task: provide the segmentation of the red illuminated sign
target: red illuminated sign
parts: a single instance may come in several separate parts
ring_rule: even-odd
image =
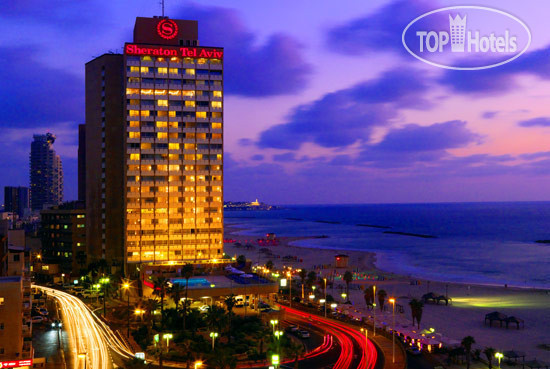
[[[178,32],[178,27],[176,23],[172,20],[168,19],[162,19],[157,25],[157,32],[159,36],[163,38],[168,40],[172,39],[176,37]]]
[[[125,44],[125,54],[130,55],[138,55],[140,56],[145,55],[171,57],[181,57],[204,58],[215,58],[219,59],[223,58],[223,50],[219,49],[192,47],[177,47],[143,46],[132,44]]]
[[[15,368],[25,366],[31,366],[33,365],[33,361],[32,359],[28,359],[26,360],[10,361],[4,362],[0,362],[0,367],[1,369],[8,368]]]

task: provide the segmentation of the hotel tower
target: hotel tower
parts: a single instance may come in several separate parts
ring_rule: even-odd
[[[89,261],[104,258],[113,265],[131,269],[140,263],[161,264],[201,263],[221,258],[223,253],[223,49],[218,47],[199,47],[197,22],[155,17],[136,19],[133,42],[125,44],[123,54],[109,53],[96,58],[86,64],[86,121],[83,134],[85,150],[85,175],[87,242]]]

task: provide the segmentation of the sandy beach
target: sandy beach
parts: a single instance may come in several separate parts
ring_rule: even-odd
[[[317,249],[293,246],[292,242],[308,237],[278,237],[278,246],[267,246],[274,254],[268,257],[258,251],[261,247],[255,242],[258,237],[238,235],[238,232],[244,230],[237,225],[232,225],[225,228],[225,237],[233,239],[244,245],[250,243],[255,246],[252,250],[237,246],[233,243],[225,243],[224,248],[226,253],[233,256],[242,254],[255,263],[263,264],[271,259],[277,268],[287,265],[297,268],[304,268],[309,271],[324,265],[331,267],[316,270],[327,276],[332,273],[335,255],[343,253],[349,256],[349,264],[347,269],[337,269],[341,274],[348,270],[357,270],[373,276],[384,276],[384,281],[354,281],[350,292],[353,309],[368,315],[373,315],[365,307],[363,292],[358,286],[376,284],[378,292],[383,288],[388,295],[397,299],[397,304],[403,306],[403,313],[396,313],[396,321],[402,325],[411,325],[411,314],[408,302],[413,298],[419,299],[424,293],[431,292],[452,297],[452,305],[425,303],[420,329],[434,328],[436,332],[458,341],[469,334],[477,340],[474,348],[492,347],[500,351],[513,350],[526,352],[526,360],[539,359],[550,363],[550,291],[544,290],[511,288],[503,286],[492,286],[438,282],[397,275],[387,271],[381,271],[376,268],[376,255],[370,252]],[[495,311],[523,319],[525,327],[518,330],[513,324],[507,329],[494,322],[492,328],[484,324],[484,315]],[[329,286],[328,293],[338,298],[345,283],[337,281],[332,290]],[[391,324],[391,311],[383,313],[377,311],[375,319]],[[282,260],[287,255],[296,256],[299,261]],[[420,283],[413,286],[412,281]]]

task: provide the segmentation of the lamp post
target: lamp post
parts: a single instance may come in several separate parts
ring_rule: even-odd
[[[275,327],[278,323],[278,320],[274,319],[273,319],[271,320],[270,321],[271,326],[272,324],[273,330],[273,334],[275,334]]]
[[[79,353],[77,356],[80,361],[81,358],[84,362],[84,369],[86,369],[87,363],[86,357],[86,353]]]
[[[346,301],[347,294],[346,293],[342,293],[341,296],[343,300],[343,303],[347,302]]]
[[[215,345],[215,340],[218,336],[218,333],[216,332],[210,332],[210,336],[212,339],[212,351],[214,351]]]
[[[167,350],[169,346],[169,340],[173,338],[173,335],[168,333],[169,334],[165,334],[164,333],[163,338],[166,339],[167,343]]]
[[[106,299],[107,291],[106,291],[108,284],[110,281],[111,280],[107,277],[108,278],[102,278],[101,277],[100,282],[103,286],[103,290],[104,294],[103,299],[104,309],[104,313],[103,315],[105,318],[106,314]]]
[[[277,353],[280,354],[280,338],[283,334],[283,331],[278,330],[274,332],[275,336],[277,340]]]
[[[368,332],[367,328],[361,328],[361,331],[365,333],[365,369],[368,369]]]
[[[496,355],[495,356],[498,360],[499,365],[499,369],[501,368],[501,359],[503,358],[503,354],[499,352],[498,352],[494,354]]]
[[[141,323],[143,320],[143,315],[145,312],[145,310],[139,309],[135,309],[134,312],[134,314],[139,316],[140,318]]]
[[[392,363],[395,363],[395,299],[390,297],[389,302],[392,303],[393,310],[392,308]]]
[[[196,369],[200,368],[203,364],[201,361],[198,361],[194,363],[194,369]]]
[[[287,276],[289,279],[289,306],[292,307],[292,274],[289,270],[289,272],[287,272]]]
[[[125,282],[122,287],[126,290],[127,294],[127,336],[129,339],[130,331],[130,294],[129,290],[130,286],[129,282]]]
[[[327,299],[327,281],[326,276],[324,279],[323,277],[324,283],[324,291],[325,299],[324,297],[325,302],[324,307],[324,316],[326,319],[327,313],[326,301]]]
[[[373,336],[376,336],[376,285],[374,285],[373,288]]]

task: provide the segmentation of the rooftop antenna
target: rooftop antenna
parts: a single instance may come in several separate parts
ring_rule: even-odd
[[[162,11],[162,17],[164,17],[164,12],[165,14],[164,8],[165,10],[165,5],[164,0],[161,0],[160,3],[161,3]]]

